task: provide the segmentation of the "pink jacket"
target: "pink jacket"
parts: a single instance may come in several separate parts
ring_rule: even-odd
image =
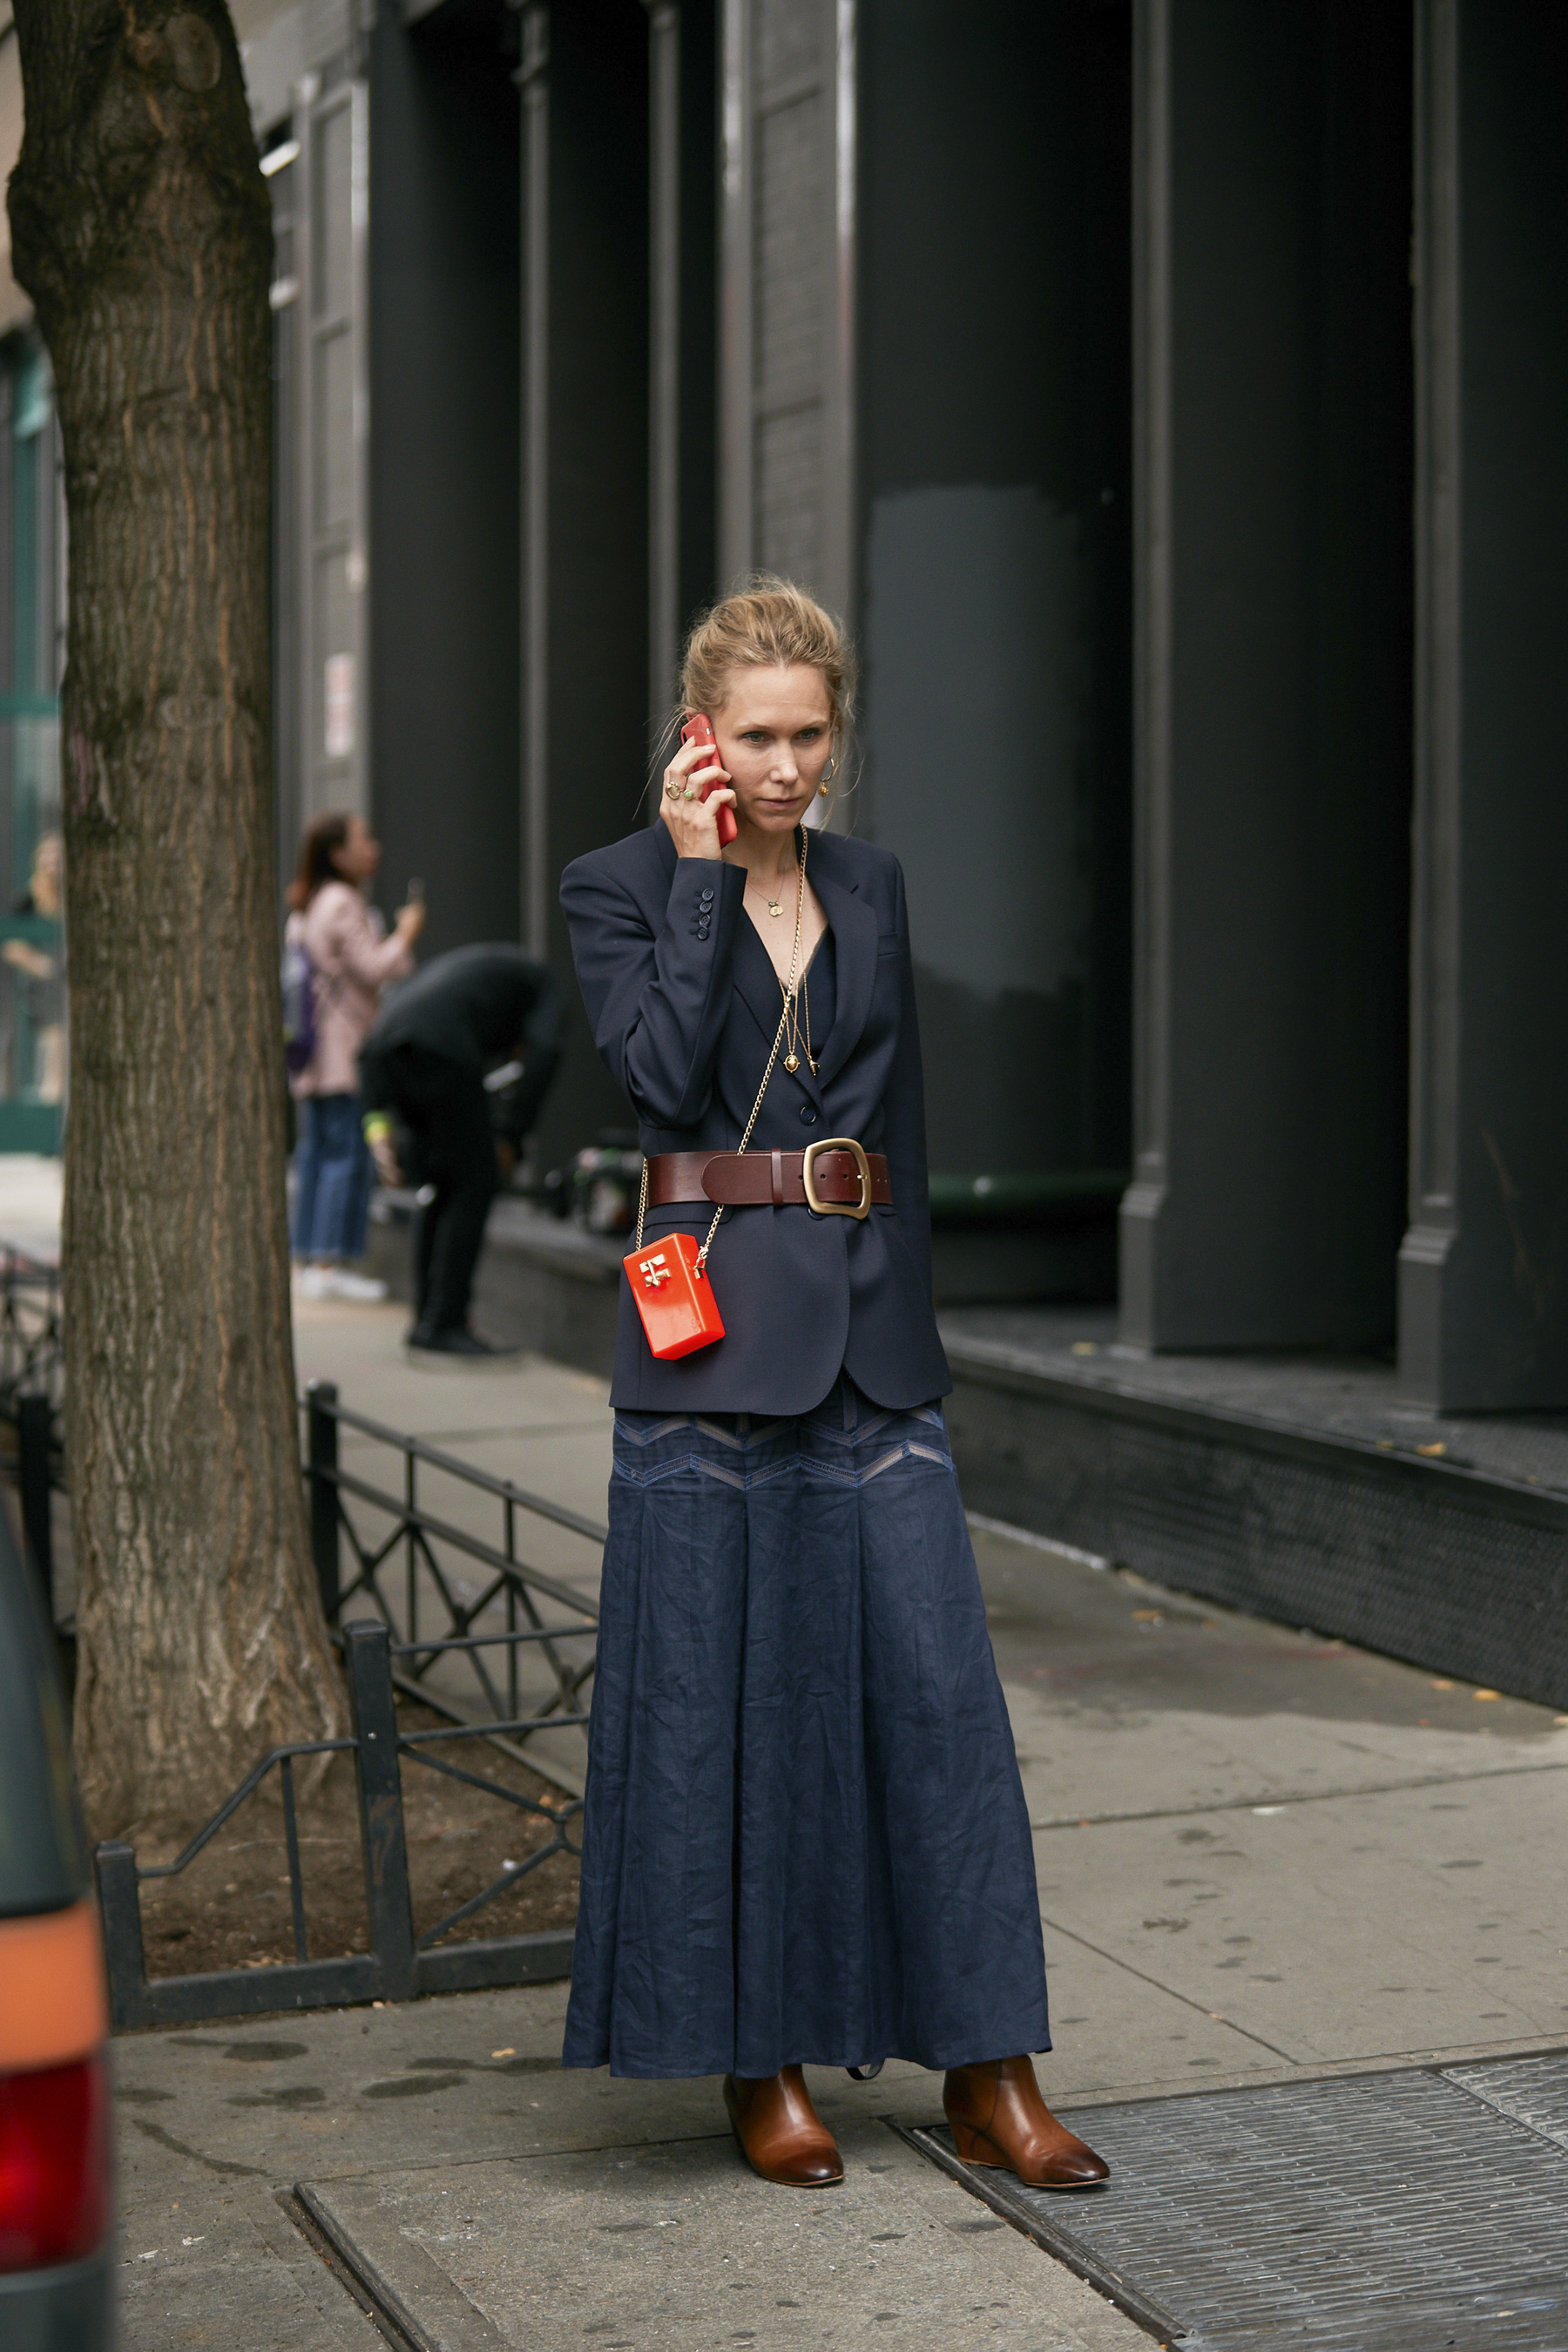
[[[397,936],[387,938],[380,912],[368,905],[359,889],[344,880],[323,885],[304,912],[290,914],[286,930],[290,940],[300,940],[316,971],[316,1048],[310,1065],[289,1082],[295,1097],[357,1092],[357,1053],[376,1015],[382,988],[389,979],[405,977],[415,968],[412,954]]]

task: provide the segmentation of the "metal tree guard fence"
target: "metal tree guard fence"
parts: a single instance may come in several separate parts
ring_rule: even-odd
[[[602,1546],[603,1527],[472,1465],[342,1407],[334,1387],[320,1382],[307,1391],[305,1466],[313,1555],[325,1611],[343,1654],[353,1716],[351,1736],[271,1748],[171,1863],[146,1866],[124,1843],[101,1843],[96,1860],[115,2026],[159,2024],[544,1980],[570,1974],[570,1929],[452,1941],[454,1932],[556,1853],[579,1853],[580,1796],[549,1806],[436,1750],[446,1743],[481,1743],[563,1781],[568,1777],[559,1757],[540,1759],[528,1743],[565,1732],[583,1747],[597,1612],[571,1583],[522,1558],[521,1533],[549,1524]],[[150,1979],[146,1975],[140,1886],[182,1874],[276,1769],[295,1951],[291,1961]],[[408,1763],[445,1775],[552,1825],[549,1839],[419,1935],[414,1929],[402,1774]],[[338,1751],[353,1755],[369,1947],[365,1953],[310,1958],[294,1783],[297,1762]],[[427,1507],[422,1487],[434,1475],[498,1512],[495,1542]],[[379,1486],[342,1462],[343,1433],[401,1456],[400,1492]],[[395,1710],[399,1693],[446,1720],[433,1728],[402,1729]],[[468,1689],[434,1680],[442,1665],[465,1672]],[[477,1588],[458,1573],[458,1560],[480,1570]],[[356,1601],[375,1613],[352,1621],[344,1614]]]
[[[12,1417],[16,1397],[25,1391],[42,1392],[58,1410],[63,1383],[59,1268],[34,1258],[8,1243],[0,1242],[0,1414]]]
[[[586,1622],[564,1633],[593,1631],[597,1619],[572,1587],[519,1558],[519,1523],[552,1523],[602,1548],[606,1531],[602,1525],[341,1405],[335,1384],[314,1381],[305,1392],[305,1465],[313,1557],[328,1624],[338,1624],[347,1606],[363,1598],[400,1641],[399,1654],[411,1662],[395,1672],[395,1686],[455,1722],[469,1720],[468,1712],[432,1683],[431,1670],[442,1657],[462,1658],[470,1670],[477,1698],[496,1714],[518,1715],[520,1645],[536,1643],[557,1685],[537,1730],[587,1724],[580,1697],[593,1664],[563,1654],[562,1630],[544,1627],[537,1599],[585,1615]],[[427,1507],[420,1494],[422,1469],[493,1499],[500,1511],[499,1542],[490,1543]],[[395,1450],[402,1458],[401,1496],[395,1498],[345,1467],[340,1456],[342,1432]],[[496,1608],[505,1612],[506,1686],[499,1689],[482,1654],[495,1640],[475,1638],[474,1625]],[[479,1590],[460,1590],[439,1557],[448,1548],[486,1572]],[[376,1537],[357,1526],[347,1507],[353,1499],[390,1523]],[[421,1620],[437,1611],[437,1634],[420,1640]],[[350,1577],[343,1582],[345,1544],[350,1556]]]

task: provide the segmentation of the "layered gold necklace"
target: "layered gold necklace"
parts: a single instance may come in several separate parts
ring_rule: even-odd
[[[795,937],[789,981],[779,981],[784,1000],[786,1051],[784,1057],[784,1070],[793,1075],[800,1068],[802,1043],[800,1014],[803,998],[805,1013],[804,1055],[814,1077],[819,1066],[812,1052],[808,993],[800,966],[805,874],[805,832],[797,854],[797,898]],[[770,913],[780,913],[780,904],[769,900]]]
[[[783,1066],[792,1075],[799,1070],[803,1055],[814,1076],[819,1067],[812,1049],[808,997],[804,991],[804,976],[799,972],[803,932],[805,871],[805,833],[796,857],[797,884],[795,932],[789,978],[778,980],[784,1002],[784,1041],[787,1046]],[[761,890],[771,917],[783,917],[784,900],[768,897],[764,887]],[[804,1034],[801,1021],[804,996]]]
[[[799,1069],[801,1057],[802,1032],[799,1013],[804,1006],[804,1036],[805,1056],[813,1076],[818,1074],[818,1063],[813,1053],[811,1038],[808,988],[804,974],[795,991],[784,990],[788,1049],[784,1058],[784,1066],[792,1075]]]

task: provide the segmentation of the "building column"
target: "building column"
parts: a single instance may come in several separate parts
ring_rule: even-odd
[[[427,957],[472,940],[519,936],[518,303],[518,107],[498,26],[468,13],[430,8],[416,22],[382,8],[369,50],[372,175],[367,375],[375,446],[369,499],[370,701],[374,758],[367,809],[384,843],[383,891],[392,906],[412,877],[425,879],[430,916],[421,952]]]
[[[546,5],[531,5],[521,13],[521,56],[515,74],[521,92],[521,781],[520,898],[522,942],[535,957],[545,957],[550,937],[548,777],[550,248],[549,53],[550,13]]]
[[[1370,1344],[1392,1337],[1403,1132],[1405,911],[1407,906],[1409,513],[1408,152],[1399,142],[1409,76],[1408,14],[1383,0],[1259,11],[1247,0],[1138,0],[1134,16],[1134,1176],[1121,1212],[1121,1338],[1151,1349]]]
[[[522,18],[522,268],[523,880],[527,945],[567,976],[572,952],[557,896],[561,872],[572,860],[647,822],[649,651],[650,47],[648,16],[623,0],[585,0],[582,6],[529,6]],[[544,1165],[562,1160],[605,1129],[626,1129],[626,1101],[599,1060],[573,989],[563,1067],[541,1118],[537,1149]]]
[[[1556,9],[1490,10],[1478,0],[1419,0],[1416,83],[1417,651],[1410,1223],[1400,1255],[1399,1381],[1409,1398],[1442,1410],[1561,1407],[1568,1402],[1568,1097],[1563,1040],[1568,964],[1563,877],[1568,870],[1568,703],[1561,686],[1567,612],[1568,453],[1563,431],[1563,386],[1568,376],[1568,189],[1562,169],[1561,94],[1568,69],[1568,24]]]
[[[649,562],[649,732],[656,741],[671,706],[680,631],[680,500],[681,287],[681,10],[678,0],[645,0],[649,16],[649,365],[648,369]]]
[[[852,554],[857,0],[797,0],[789,7],[762,7],[756,0],[722,0],[720,570],[724,589],[755,566],[792,577],[840,614],[850,612],[854,587]]]

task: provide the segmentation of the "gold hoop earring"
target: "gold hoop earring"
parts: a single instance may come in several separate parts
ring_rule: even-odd
[[[819,796],[824,797],[828,796],[829,789],[827,782],[824,782],[819,784]]]

